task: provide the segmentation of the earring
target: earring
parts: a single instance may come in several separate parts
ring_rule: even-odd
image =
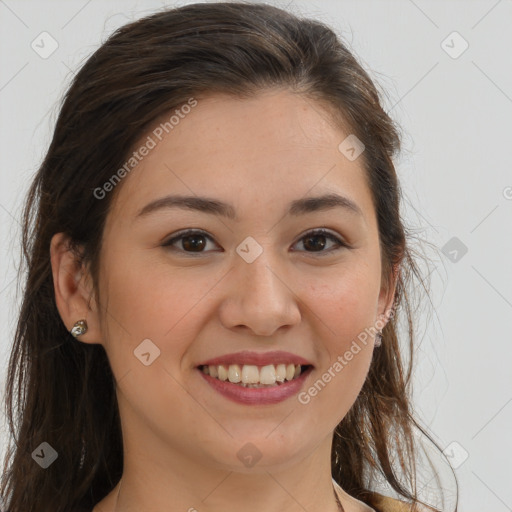
[[[71,334],[76,338],[81,335],[82,335],[86,332],[88,328],[86,320],[80,320],[75,323],[73,327],[70,331]]]
[[[382,344],[382,331],[379,331],[376,333],[374,346],[376,347],[380,347]]]

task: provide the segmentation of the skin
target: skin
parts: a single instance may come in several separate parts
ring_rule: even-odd
[[[392,306],[395,282],[387,289],[381,279],[381,258],[376,217],[361,158],[350,161],[337,148],[348,134],[333,124],[321,105],[287,90],[272,90],[244,100],[221,95],[198,99],[198,105],[122,180],[106,223],[100,257],[100,302],[95,295],[87,268],[79,269],[61,234],[54,235],[51,249],[56,301],[64,323],[70,329],[78,319],[87,318],[89,330],[79,341],[103,344],[115,375],[124,441],[124,470],[118,512],[174,510],[208,512],[244,510],[330,512],[338,511],[331,479],[330,454],[333,431],[352,406],[366,378],[373,352],[373,337],[308,404],[300,404],[295,396],[277,404],[252,406],[231,402],[206,384],[195,366],[210,358],[245,349],[258,351],[285,350],[308,359],[315,366],[302,389],[307,389],[347,351],[358,335],[377,321]],[[232,204],[240,220],[236,221],[190,210],[174,209],[160,210],[135,221],[138,211],[148,203],[171,193],[212,197]],[[291,217],[283,215],[290,201],[334,191],[355,201],[362,210],[362,217],[340,208]],[[175,252],[161,244],[186,227],[202,230],[212,237],[199,255],[178,240]],[[327,247],[317,250],[303,238],[310,230],[323,227],[351,246],[333,251],[336,243],[326,238]],[[133,352],[148,337],[159,348],[161,356],[145,367]],[[264,249],[256,260],[249,264],[234,250],[249,235]],[[248,441],[254,444],[263,456],[253,467],[244,467],[236,454]],[[118,486],[94,508],[94,512],[114,512]],[[346,499],[341,502],[347,512],[358,510],[354,503]]]

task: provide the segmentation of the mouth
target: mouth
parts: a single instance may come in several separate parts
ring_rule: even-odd
[[[202,362],[195,367],[205,383],[214,391],[232,401],[247,405],[263,405],[276,404],[292,397],[300,391],[314,368],[310,361],[296,354],[282,350],[261,352],[245,350],[234,353],[226,354]]]
[[[313,369],[313,365],[304,365],[289,363],[280,363],[261,366],[249,364],[234,364],[200,365],[196,368],[199,374],[210,388],[224,397],[234,402],[248,406],[263,406],[276,404],[284,401],[299,393]]]
[[[246,388],[266,388],[280,386],[286,383],[300,378],[300,376],[312,369],[312,365],[304,365],[289,363],[280,363],[261,366],[248,364],[240,365],[239,364],[203,365],[198,366],[198,369],[212,378],[217,380],[231,383]]]

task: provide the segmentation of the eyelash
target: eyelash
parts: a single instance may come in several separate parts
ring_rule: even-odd
[[[350,248],[348,244],[344,243],[342,240],[335,236],[330,232],[322,228],[318,228],[310,231],[303,235],[299,240],[299,242],[308,237],[321,235],[335,242],[339,245],[332,249],[325,251],[305,251],[311,254],[316,254],[321,257],[326,254],[330,254],[344,248]],[[188,255],[195,257],[205,253],[205,251],[199,252],[188,252],[171,246],[178,241],[193,235],[199,235],[203,236],[211,241],[214,239],[204,232],[200,230],[189,229],[180,233],[163,243],[162,246],[174,251],[181,251]]]

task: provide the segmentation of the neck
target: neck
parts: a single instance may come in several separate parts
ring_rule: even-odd
[[[221,510],[243,510],[247,512],[302,512],[306,510],[313,512],[336,512],[343,511],[343,507],[335,493],[330,472],[330,457],[327,471],[317,471],[315,461],[325,452],[325,448],[320,447],[314,453],[312,457],[308,457],[300,463],[281,471],[266,470],[255,473],[241,473],[233,471],[210,470],[206,467],[196,468],[193,474],[189,473],[193,468],[190,462],[183,461],[182,471],[155,472],[147,458],[141,457],[128,457],[125,463],[125,471],[119,485],[113,512],[133,512],[141,510],[151,510],[157,512],[167,512],[171,503],[174,509],[192,512],[211,512]],[[178,462],[179,458],[176,453],[171,460]],[[330,441],[324,445],[330,450]]]

